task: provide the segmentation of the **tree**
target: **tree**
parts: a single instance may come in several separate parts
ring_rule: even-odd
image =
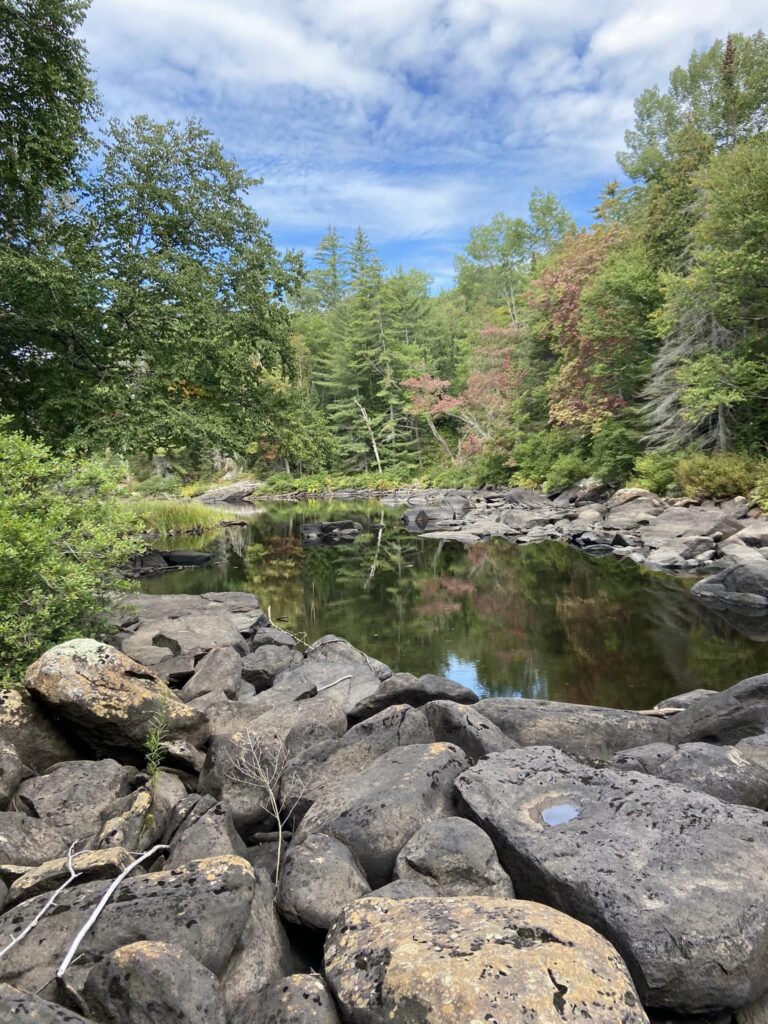
[[[48,192],[60,193],[70,187],[87,139],[86,121],[96,112],[96,97],[84,44],[76,35],[84,20],[89,4],[83,0],[4,0],[0,7],[0,244],[25,239],[39,219]]]
[[[332,225],[319,242],[314,255],[315,266],[308,274],[307,286],[302,293],[301,300],[303,305],[309,308],[323,310],[332,310],[341,302],[349,285],[347,270],[344,262],[342,238]]]
[[[225,157],[218,142],[197,122],[159,124],[141,116],[126,124],[113,122],[101,148],[101,158],[86,179],[77,207],[60,209],[56,238],[46,251],[16,258],[7,254],[0,269],[0,313],[6,325],[4,370],[8,408],[50,439],[75,438],[84,448],[150,452],[159,447],[215,448],[232,454],[255,453],[273,409],[283,401],[280,384],[291,372],[290,316],[286,301],[301,281],[301,260],[292,252],[280,258],[261,220],[246,200],[246,193],[258,183]]]

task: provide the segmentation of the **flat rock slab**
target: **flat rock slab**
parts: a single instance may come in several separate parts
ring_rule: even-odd
[[[391,881],[396,855],[417,829],[427,821],[453,813],[453,779],[469,765],[466,756],[458,747],[443,743],[399,747],[381,756],[363,771],[331,788],[316,801],[302,820],[293,841],[299,841],[313,832],[322,832],[339,840],[351,850],[374,888]]]
[[[96,748],[144,751],[146,737],[160,706],[164,701],[168,739],[185,738],[197,743],[206,739],[207,727],[205,717],[176,698],[156,675],[114,648],[91,639],[76,639],[54,647],[41,656],[27,671],[25,682],[27,689],[46,705],[52,715],[76,728],[78,736]]]
[[[231,857],[211,857],[174,871],[153,872],[139,877],[128,877],[101,913],[80,947],[77,963],[71,967],[71,976],[82,975],[105,955],[122,946],[141,940],[168,941],[187,950],[216,975],[224,970],[245,925],[254,887],[254,872],[244,859]],[[66,889],[57,899],[56,912],[43,916],[27,939],[21,941],[0,959],[0,980],[37,992],[50,984],[75,935],[105,891],[105,881],[95,881]],[[16,936],[35,917],[49,896],[40,894],[0,916],[0,931],[9,938]]]
[[[618,751],[648,743],[670,741],[670,727],[667,721],[633,712],[550,701],[509,698],[489,698],[480,701],[474,709],[491,721],[507,736],[522,746],[551,745],[572,755],[606,760]]]
[[[490,835],[519,895],[549,903],[602,931],[625,957],[645,1005],[693,1013],[747,1005],[765,990],[765,965],[768,954],[768,814],[730,804],[639,773],[586,767],[550,746],[494,754],[463,774],[455,783],[466,810]]]
[[[424,898],[397,900],[369,897],[350,905],[330,932],[325,947],[326,979],[341,1009],[343,1019],[350,1024],[390,1024],[391,1020],[424,1024],[468,1024],[476,1022],[561,1024],[565,1021],[589,1021],[593,1024],[648,1024],[627,970],[616,950],[594,930],[541,904],[484,897]]]

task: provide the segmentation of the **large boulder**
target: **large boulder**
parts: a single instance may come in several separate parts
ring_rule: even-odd
[[[561,703],[553,701],[510,698],[486,698],[477,703],[475,710],[491,721],[508,737],[523,746],[552,745],[572,755],[606,760],[617,751],[647,743],[668,741],[670,736],[669,723],[665,720],[632,712],[600,707]]]
[[[114,878],[133,862],[133,855],[123,848],[115,847],[103,850],[87,850],[46,862],[37,867],[31,868],[12,883],[8,893],[7,906],[12,906],[39,894],[56,889],[74,872],[78,875],[70,884],[82,884],[92,880]],[[134,869],[140,874],[141,867]]]
[[[329,929],[347,903],[370,892],[370,886],[350,851],[338,840],[320,833],[312,833],[299,843],[292,843],[287,853],[278,888],[277,905],[284,918],[292,923],[313,929],[325,931]]]
[[[98,1020],[108,1021],[112,1024],[191,1024],[226,1024],[223,996],[217,978],[185,949],[162,941],[139,941],[118,948],[94,966],[87,978],[84,989],[84,999],[89,1012]]]
[[[76,730],[78,736],[96,749],[143,751],[147,735],[159,711],[163,707],[168,739],[185,738],[200,744],[207,735],[207,724],[203,715],[181,703],[157,676],[114,648],[92,639],[76,639],[54,647],[41,656],[27,671],[25,682],[28,690],[47,705],[52,714]]]
[[[68,844],[63,835],[48,823],[19,812],[0,812],[0,863],[4,865],[37,866],[54,859],[66,851]]]
[[[732,745],[742,739],[768,730],[768,673],[744,679],[727,689],[695,703],[688,708],[674,715],[670,723],[670,735],[673,742],[689,742],[701,740]]]
[[[475,707],[463,705],[447,700],[437,700],[424,705],[423,710],[436,741],[453,743],[461,748],[473,762],[488,754],[511,748],[518,745],[503,733],[494,723],[477,711]]]
[[[336,661],[340,660],[347,661],[370,668],[379,679],[383,681],[393,674],[391,669],[383,663],[358,650],[349,641],[332,634],[327,634],[312,643],[307,649],[306,656],[308,661],[313,662],[329,660]]]
[[[25,992],[6,984],[0,984],[0,1019],[15,1024],[92,1024],[92,1022],[78,1014],[63,1007],[57,1003],[51,1002],[29,992]]]
[[[240,653],[233,647],[220,647],[212,650],[202,658],[196,666],[194,675],[185,683],[180,692],[181,699],[189,701],[210,693],[220,694],[230,699],[235,699],[239,693],[242,675],[242,661]]]
[[[337,784],[316,801],[302,820],[294,839],[299,840],[314,832],[322,832],[341,841],[352,851],[372,886],[381,886],[391,880],[397,854],[417,829],[427,821],[450,814],[453,809],[453,780],[469,764],[463,752],[451,744],[437,743],[399,747],[381,756],[362,772]]]
[[[398,854],[395,869],[395,878],[407,881],[422,882],[437,895],[446,896],[480,895],[501,898],[515,898],[511,880],[500,864],[492,842],[485,832],[472,822],[460,817],[448,817],[428,822],[413,835]]]
[[[761,809],[768,809],[768,769],[756,764],[733,747],[697,742],[682,744],[677,747],[670,744],[652,744],[624,751],[614,756],[613,765],[621,770],[638,771],[709,794],[727,803],[740,804]]]
[[[224,971],[246,923],[254,887],[254,872],[243,858],[212,857],[173,871],[158,871],[125,880],[82,941],[77,961],[66,975],[77,985],[96,961],[120,947],[140,940],[169,942],[186,950],[216,975]],[[79,929],[104,893],[105,882],[97,881],[71,887],[57,897],[55,913],[42,916],[29,940],[22,940],[0,959],[0,980],[37,992],[49,985]],[[0,919],[0,926],[10,939],[15,936],[33,920],[49,896],[43,893],[14,908]]]
[[[243,856],[245,852],[244,844],[235,830],[231,812],[227,804],[215,801],[211,796],[191,795],[181,802],[190,804],[187,812],[173,835],[167,857],[166,868],[175,868],[206,857],[228,855]]]
[[[768,955],[768,814],[722,803],[718,799],[646,775],[585,766],[550,746],[491,755],[457,779],[456,787],[466,810],[491,836],[519,896],[548,903],[602,931],[625,957],[644,1004],[693,1013],[744,1006],[765,990],[764,966]]]
[[[242,502],[253,494],[258,485],[256,481],[248,480],[243,480],[209,489],[197,496],[197,500],[208,504],[216,504],[226,502]]]
[[[127,795],[136,783],[137,773],[135,768],[124,766],[110,758],[97,761],[72,761],[52,766],[46,773],[26,780],[19,787],[17,802],[34,817],[43,820],[57,830],[67,842],[89,839],[100,831],[104,817],[118,799]]]
[[[318,694],[326,693],[340,703],[347,712],[376,691],[379,685],[379,680],[373,669],[365,663],[350,659],[317,656],[313,659],[306,659],[299,666],[281,673],[277,676],[273,684],[273,689],[276,693],[287,687],[294,688],[298,685],[314,686]]]
[[[734,516],[717,508],[706,509],[695,507],[673,507],[667,509],[653,519],[650,524],[641,528],[640,533],[643,544],[651,548],[663,548],[677,538],[695,536],[704,536],[719,540],[727,538],[738,532],[742,525]]]
[[[43,771],[55,763],[77,757],[78,753],[72,739],[64,735],[44,712],[39,703],[27,692],[18,688],[0,689],[0,742],[12,744],[23,765],[35,772]]]
[[[321,977],[316,974],[295,974],[280,979],[266,986],[260,997],[260,1020],[267,1024],[340,1024],[333,999],[328,992]]]
[[[241,668],[243,680],[253,685],[257,693],[270,687],[275,679],[280,673],[299,667],[303,662],[303,655],[293,647],[270,644],[265,644],[247,655],[242,659]]]
[[[397,900],[369,897],[349,905],[327,937],[325,949],[326,978],[347,1024],[390,1024],[391,1020],[427,1024],[467,1024],[471,1022],[526,1022],[548,1024],[586,1020],[596,1024],[648,1024],[626,968],[616,950],[594,930],[541,904],[484,897],[424,898]]]
[[[397,673],[382,682],[374,692],[351,709],[349,716],[351,721],[359,721],[372,716],[394,704],[408,704],[417,708],[433,700],[450,700],[457,703],[468,704],[474,703],[479,699],[474,691],[443,677],[434,675],[424,675],[418,678],[408,673]]]
[[[16,791],[20,783],[24,773],[22,761],[14,745],[0,740],[0,811],[5,810]]]
[[[715,574],[696,581],[691,590],[691,595],[717,610],[727,611],[734,608],[741,610],[751,608],[764,614],[768,604],[768,561],[761,556],[750,558],[732,565]]]

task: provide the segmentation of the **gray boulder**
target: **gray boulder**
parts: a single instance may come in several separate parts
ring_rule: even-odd
[[[695,703],[688,708],[673,716],[669,723],[671,741],[680,743],[702,740],[719,743],[734,744],[741,739],[768,730],[768,673],[745,679],[727,689]]]
[[[357,862],[347,847],[332,837],[319,833],[312,833],[299,843],[292,843],[286,856],[278,888],[277,905],[284,918],[292,923],[316,930],[327,931],[331,926],[347,903],[370,892],[370,887]]]
[[[480,701],[474,709],[492,722],[508,737],[522,746],[544,745],[550,744],[572,755],[598,759],[608,759],[615,752],[646,743],[668,741],[670,737],[670,726],[668,721],[627,711],[549,701],[509,698],[488,698]]]
[[[211,796],[196,797],[197,802],[190,810],[173,836],[167,858],[166,869],[171,869],[210,856],[245,856],[245,847],[234,827],[231,811],[225,803],[215,802]]]
[[[768,955],[768,874],[765,870],[768,815],[760,811],[725,804],[715,798],[638,773],[586,767],[550,746],[491,755],[457,779],[456,787],[466,811],[489,833],[520,897],[544,901],[601,930],[624,956],[645,1005],[692,1013],[740,1007],[755,999],[765,988],[763,966]]]
[[[764,768],[768,769],[768,733],[761,733],[755,736],[750,736],[738,741],[735,748],[740,754],[754,764]]]
[[[116,949],[95,965],[88,975],[84,989],[84,1000],[90,1014],[111,1024],[195,1024],[226,1024],[223,998],[217,978],[184,948],[159,941],[139,941]]]
[[[0,863],[5,865],[38,866],[59,856],[66,851],[68,843],[60,832],[45,821],[34,818],[20,812],[0,812]]]
[[[714,608],[727,611],[731,608],[752,607],[758,610],[768,608],[768,560],[753,557],[744,561],[740,561],[715,574],[696,581],[691,590],[691,595]]]
[[[316,801],[304,817],[293,839],[299,842],[313,832],[322,832],[341,841],[352,851],[372,886],[380,886],[391,880],[397,854],[417,829],[427,821],[450,814],[453,809],[453,780],[467,765],[466,755],[450,743],[399,747],[381,756],[366,769],[350,779],[341,781]]]
[[[243,480],[212,488],[197,496],[197,500],[207,504],[216,504],[226,502],[241,502],[250,497],[258,485],[256,481],[248,480]]]
[[[201,659],[197,665],[193,676],[185,683],[180,692],[181,698],[186,701],[211,693],[222,694],[231,700],[238,697],[241,680],[241,655],[234,647],[220,647],[212,650]]]
[[[57,830],[68,845],[72,841],[90,839],[100,831],[104,817],[118,799],[127,795],[136,783],[138,773],[135,768],[124,766],[111,758],[98,761],[72,761],[52,766],[45,774],[28,779],[19,786],[17,801],[34,817],[43,820]]]
[[[393,1021],[424,1024],[467,1024],[471,1022],[533,1022],[589,1021],[593,1024],[648,1024],[627,970],[616,950],[594,930],[542,904],[486,897],[424,898],[397,900],[369,897],[349,904],[329,934],[325,946],[325,976],[340,1008],[342,1019],[349,1024],[389,1024]]]
[[[518,745],[510,739],[492,722],[472,707],[445,700],[437,700],[424,705],[423,710],[436,741],[452,743],[461,748],[473,763],[487,754],[511,748]]]
[[[70,875],[70,867],[78,876],[71,884],[82,884],[93,880],[113,878],[120,874],[134,859],[133,855],[123,848],[116,847],[104,850],[87,850],[46,862],[37,867],[31,868],[15,880],[8,891],[7,906],[11,906],[44,892],[49,892],[59,887]],[[134,870],[141,874],[141,865]]]
[[[687,708],[698,701],[710,697],[719,691],[702,688],[698,688],[693,690],[667,698],[659,702],[656,706],[657,709],[661,709],[674,708],[682,710]]]
[[[316,974],[295,974],[280,979],[267,985],[261,994],[260,1001],[260,1015],[258,1019],[263,1024],[340,1024],[334,1003],[320,976]]]
[[[18,787],[21,781],[23,773],[23,764],[14,744],[0,740],[0,811],[5,810]]]
[[[0,984],[0,1019],[15,1024],[93,1024],[85,1018],[63,1007],[57,1003],[51,1002],[29,992],[25,992],[6,984]]]
[[[439,896],[465,896],[474,895],[513,899],[514,893],[512,882],[500,864],[491,840],[476,824],[463,818],[449,817],[429,822],[417,831],[398,854],[395,867],[395,878],[405,881],[422,882]]]
[[[443,677],[432,675],[425,675],[417,678],[408,673],[397,673],[381,683],[371,695],[357,704],[349,713],[350,721],[359,721],[372,716],[394,704],[408,704],[414,707],[419,707],[433,700],[448,700],[464,704],[472,704],[478,700],[477,694],[463,686]]]
[[[697,536],[704,536],[718,540],[730,537],[741,529],[741,524],[738,519],[718,509],[705,509],[697,507],[673,507],[667,509],[653,519],[651,523],[640,530],[641,539],[644,545],[653,548],[661,548],[666,547],[677,538]]]
[[[203,715],[188,707],[173,695],[157,676],[114,648],[92,639],[75,639],[50,649],[28,669],[25,680],[27,689],[46,705],[51,713],[75,729],[78,736],[95,748],[139,751],[143,753],[146,737],[160,706],[165,708],[166,731],[169,739],[184,738],[198,744],[207,737],[207,724]]]
[[[126,879],[101,913],[80,946],[78,958],[66,976],[77,989],[94,963],[118,948],[137,941],[165,941],[185,949],[216,975],[224,971],[246,923],[254,886],[254,875],[249,864],[238,857],[211,857],[172,871],[160,871]],[[103,880],[70,887],[57,897],[56,913],[44,915],[35,927],[31,941],[23,941],[7,952],[0,962],[0,980],[37,992],[50,984],[75,935],[105,891]],[[0,919],[8,938],[17,935],[37,914],[48,897],[43,893],[18,906]]]
[[[259,628],[250,639],[249,644],[251,652],[259,649],[263,646],[278,646],[292,649],[296,647],[296,640],[290,633],[273,626],[267,625]]]
[[[77,757],[78,753],[71,740],[65,736],[44,712],[39,703],[28,692],[18,689],[0,689],[0,742],[12,744],[24,766],[36,772],[43,771],[55,763]]]
[[[303,655],[293,647],[270,644],[265,644],[245,656],[242,660],[241,666],[243,679],[254,686],[257,693],[271,686],[274,680],[280,673],[299,667],[304,661]]]
[[[313,642],[307,650],[306,655],[308,661],[315,662],[327,660],[336,661],[348,661],[358,665],[364,665],[372,670],[381,682],[393,675],[392,670],[385,664],[363,653],[346,640],[332,634],[328,634]]]
[[[301,665],[278,675],[273,684],[273,691],[278,692],[287,687],[293,688],[301,684],[314,687],[319,694],[326,693],[340,703],[348,713],[357,704],[375,692],[380,683],[372,668],[365,663],[330,657],[307,659]]]

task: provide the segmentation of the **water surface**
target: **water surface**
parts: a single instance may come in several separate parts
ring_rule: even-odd
[[[457,542],[437,543],[408,533],[398,523],[398,510],[382,510],[378,504],[358,506],[314,503],[265,505],[249,518],[249,526],[176,539],[173,546],[213,551],[213,563],[144,581],[143,590],[155,593],[199,593],[216,590],[243,590],[255,593],[274,620],[311,641],[329,632],[339,635],[397,670],[443,674],[486,695],[530,697],[626,708],[646,708],[675,693],[698,687],[719,689],[768,668],[768,646],[740,637],[694,601],[687,592],[690,582],[648,571],[631,564],[595,558],[557,542],[518,546],[499,539],[465,548]],[[302,523],[353,518],[363,524],[366,531],[351,544],[302,548],[298,530]],[[384,531],[376,533],[370,527],[384,523]]]

